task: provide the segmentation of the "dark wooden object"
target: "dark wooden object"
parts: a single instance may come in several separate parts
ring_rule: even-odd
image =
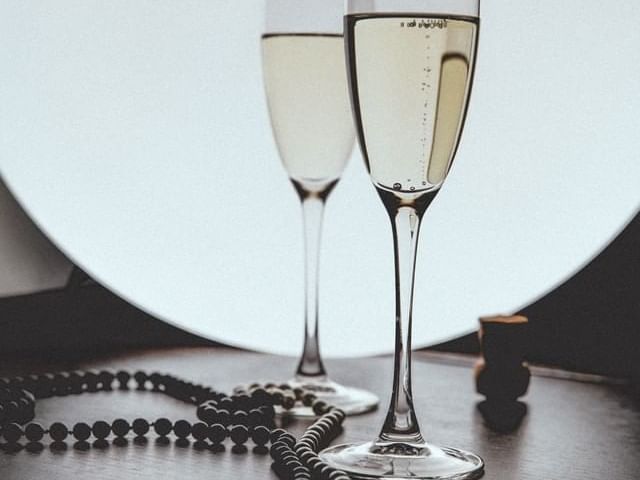
[[[477,392],[485,396],[488,402],[496,404],[498,410],[507,403],[512,403],[526,394],[530,379],[530,372],[525,363],[525,346],[527,341],[528,319],[522,316],[495,316],[480,318],[481,327],[478,335],[482,346],[482,358],[478,360],[475,370]]]
[[[487,465],[486,480],[511,480],[594,479],[636,480],[640,471],[640,402],[626,387],[594,377],[577,377],[554,371],[541,373],[535,370],[527,398],[528,414],[512,433],[499,433],[486,422],[476,406],[481,399],[474,391],[473,358],[418,353],[414,363],[415,399],[425,435],[434,442],[469,449],[482,455]],[[235,455],[230,452],[216,454],[170,445],[157,445],[152,438],[147,445],[111,446],[105,450],[76,451],[70,444],[67,452],[54,452],[46,448],[39,453],[0,454],[0,480],[93,478],[98,479],[147,479],[166,478],[211,479],[276,479],[269,469],[270,459],[252,454]],[[288,378],[294,367],[294,360],[217,348],[191,348],[147,351],[109,356],[91,360],[43,364],[26,360],[6,361],[0,367],[0,376],[64,369],[118,368],[155,370],[172,373],[226,390],[241,382]],[[58,420],[68,423],[105,419],[165,416],[193,420],[195,411],[176,401],[150,393],[116,392],[45,400],[37,405],[37,420],[46,424]],[[357,360],[329,361],[327,366],[337,380],[376,391],[386,401],[391,383],[392,366],[389,357]],[[382,408],[375,413],[347,419],[344,434],[336,441],[369,440],[376,434],[385,412]],[[299,435],[307,423],[295,422],[286,427]]]

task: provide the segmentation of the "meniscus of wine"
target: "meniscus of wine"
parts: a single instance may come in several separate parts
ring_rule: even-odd
[[[423,193],[437,191],[445,180],[457,150],[464,121],[472,82],[478,30],[477,19],[464,17],[409,16],[405,14],[375,14],[371,15],[349,15],[346,19],[346,33],[353,104],[361,147],[373,182],[380,192],[390,192],[399,197],[416,197]]]

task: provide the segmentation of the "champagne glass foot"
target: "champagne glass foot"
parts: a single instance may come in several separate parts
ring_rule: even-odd
[[[364,480],[376,478],[391,480],[470,480],[480,478],[484,472],[484,464],[481,458],[474,454],[453,448],[445,447],[439,447],[427,444],[417,448],[402,444],[380,444],[372,442],[340,445],[326,449],[320,453],[320,458],[332,467],[343,471],[348,474],[351,478]]]
[[[377,408],[379,401],[378,397],[374,394],[368,391],[352,387],[347,387],[327,379],[322,380],[297,377],[287,382],[293,389],[299,387],[312,392],[321,400],[344,411],[348,415],[355,415],[365,413],[373,410]],[[310,407],[300,405],[286,411],[277,408],[277,413],[281,415],[300,417],[315,417],[317,416]]]

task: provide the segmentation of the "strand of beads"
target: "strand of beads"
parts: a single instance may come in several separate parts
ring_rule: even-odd
[[[331,442],[340,432],[345,416],[344,412],[317,398],[313,392],[283,384],[252,384],[246,389],[238,387],[230,397],[211,388],[185,381],[170,375],[139,371],[132,374],[128,372],[91,371],[86,372],[67,372],[0,379],[0,435],[7,442],[0,445],[6,450],[18,449],[23,436],[32,445],[41,445],[41,441],[47,434],[55,445],[65,445],[64,441],[70,436],[76,438],[76,444],[88,448],[93,438],[92,446],[100,448],[108,445],[107,439],[113,437],[115,443],[126,444],[126,437],[133,431],[136,441],[142,441],[152,432],[161,440],[168,442],[167,436],[175,435],[177,445],[189,446],[189,438],[194,440],[194,448],[208,448],[215,452],[225,450],[223,443],[228,437],[234,444],[233,453],[247,452],[246,444],[250,438],[255,444],[254,453],[268,453],[267,443],[271,442],[272,468],[282,480],[349,480],[345,473],[331,468],[318,457],[317,452]],[[79,422],[70,427],[57,421],[46,428],[34,421],[36,400],[58,396],[109,391],[115,389],[126,390],[133,387],[137,390],[158,392],[197,407],[196,414],[200,421],[192,423],[186,420],[173,421],[162,417],[152,422],[142,418],[133,420],[117,419],[110,423],[102,420],[92,423]],[[310,407],[319,418],[305,432],[299,441],[285,430],[275,428],[275,406],[289,411],[298,403]]]
[[[106,447],[108,437],[113,437],[115,443],[122,443],[129,433],[133,432],[139,442],[152,431],[162,440],[174,433],[177,445],[187,445],[192,437],[196,448],[211,448],[215,451],[224,450],[223,442],[229,437],[234,444],[232,450],[237,453],[246,452],[246,444],[250,437],[255,444],[254,451],[258,453],[266,453],[270,430],[275,427],[273,402],[261,403],[259,396],[235,395],[230,397],[206,387],[179,379],[173,376],[139,371],[132,374],[128,372],[89,371],[85,372],[67,372],[0,379],[0,436],[5,439],[4,449],[16,450],[24,437],[32,446],[38,443],[47,435],[58,447],[70,436],[74,437],[82,448],[89,446],[88,441],[93,439],[93,447]],[[191,423],[185,420],[172,421],[163,417],[152,422],[139,418],[131,422],[124,419],[117,419],[110,423],[102,420],[89,424],[81,421],[70,427],[58,421],[46,428],[37,423],[29,423],[35,418],[35,400],[53,397],[113,390],[114,388],[124,390],[131,388],[162,393],[175,399],[198,406],[198,416],[211,405],[217,405],[221,408],[216,412],[215,421]]]
[[[282,480],[311,480],[312,478],[322,480],[350,480],[344,472],[334,469],[320,459],[317,453],[331,443],[341,431],[341,427],[346,414],[341,410],[327,405],[322,416],[307,429],[299,441],[289,433],[281,429],[277,429],[272,432],[270,438],[271,442],[270,455],[274,461],[272,468]]]
[[[270,396],[274,404],[281,407],[285,412],[293,407],[298,403],[311,408],[319,418],[307,429],[299,441],[291,434],[282,429],[276,429],[271,432],[270,437],[271,444],[270,453],[273,460],[272,468],[281,480],[350,480],[344,472],[334,469],[319,458],[318,452],[330,444],[340,433],[346,416],[344,412],[320,399],[313,392],[300,388],[293,388],[287,384],[278,385],[271,383],[264,384],[253,384],[248,387],[249,395],[258,395],[261,399]],[[240,387],[234,392],[243,392]]]

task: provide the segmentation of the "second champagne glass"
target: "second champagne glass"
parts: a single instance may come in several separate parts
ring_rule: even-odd
[[[477,478],[483,474],[483,462],[477,455],[455,448],[434,446],[424,440],[414,408],[411,375],[411,337],[415,266],[419,232],[422,217],[444,182],[455,156],[464,122],[473,78],[479,21],[479,0],[347,0],[347,15],[345,19],[345,37],[352,98],[360,145],[373,183],[390,217],[394,243],[396,298],[394,375],[390,406],[380,434],[371,442],[340,445],[324,450],[320,455],[328,464],[357,478],[464,480]]]
[[[321,358],[318,334],[318,295],[320,239],[325,202],[338,181],[352,152],[355,140],[355,131],[350,109],[345,64],[342,20],[343,0],[266,0],[266,29],[262,39],[264,79],[272,127],[280,156],[302,204],[305,245],[305,332],[303,350],[295,376],[288,384],[311,390],[320,398],[350,414],[362,413],[374,409],[378,403],[377,397],[370,392],[337,384],[329,379]],[[296,407],[288,413],[298,416],[315,416],[310,408]]]

